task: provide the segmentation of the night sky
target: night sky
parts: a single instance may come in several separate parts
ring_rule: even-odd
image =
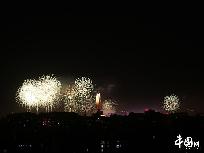
[[[164,8],[158,11],[156,8],[135,6],[105,7],[98,5],[95,7],[80,5],[53,5],[51,6],[37,6],[23,7],[9,6],[3,11],[1,21],[2,25],[1,32],[2,41],[1,50],[1,85],[0,114],[21,111],[15,101],[15,92],[25,79],[29,79],[36,78],[44,74],[53,74],[61,80],[66,80],[83,76],[90,77],[96,85],[102,92],[105,98],[111,97],[117,101],[122,109],[130,111],[141,112],[146,108],[151,108],[161,111],[161,102],[164,96],[174,93],[180,97],[183,110],[192,109],[196,112],[204,112],[203,95],[204,75],[203,70],[204,66],[203,55],[202,17],[198,8],[196,11],[186,8],[181,11]]]

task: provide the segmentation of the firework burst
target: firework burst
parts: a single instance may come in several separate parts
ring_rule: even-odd
[[[77,105],[81,108],[78,110],[82,113],[88,114],[92,112],[93,108],[95,108],[95,103],[94,98],[92,92],[93,94],[94,87],[92,83],[92,80],[88,78],[84,77],[80,78],[79,78],[75,80],[75,87],[74,87],[76,94]]]
[[[68,85],[66,89],[65,90],[64,95],[63,93],[65,104],[65,111],[70,112],[76,112],[78,111],[78,107],[76,99],[76,95],[77,95],[75,88],[74,90],[74,85]]]
[[[20,104],[27,108],[27,111],[30,111],[31,107],[36,107],[38,111],[39,104],[41,99],[42,99],[40,95],[41,95],[41,92],[38,87],[39,86],[39,82],[35,80],[26,80],[22,83],[24,84],[18,89],[17,94],[17,99]]]
[[[77,78],[74,83],[73,85],[69,86],[68,87],[65,93],[65,111],[71,112],[70,111],[79,113],[80,114],[90,114],[94,112],[95,108],[95,100],[93,94],[94,87],[91,79],[84,77],[80,78]]]
[[[172,112],[174,112],[178,110],[180,106],[179,100],[178,96],[174,95],[169,95],[171,96],[165,96],[164,98],[163,107],[166,111],[174,113]]]
[[[93,87],[92,80],[88,78],[84,77],[80,78],[79,78],[75,80],[75,88],[77,91],[78,96],[83,97],[88,97],[91,93],[93,91]]]
[[[37,108],[36,109],[38,113],[39,108],[45,108],[47,112],[48,111],[52,111],[52,109],[54,105],[54,103],[59,97],[61,87],[61,83],[55,77],[47,75],[48,76],[43,76],[41,77],[37,80],[33,80],[29,79],[24,81],[21,87],[18,89],[16,99],[17,97],[17,102],[19,102],[22,106],[26,107],[27,111],[30,111],[32,107],[33,108]]]
[[[102,105],[102,110],[104,114],[104,115],[109,116],[111,114],[115,113],[116,111],[116,107],[117,103],[114,102],[110,99],[106,100],[105,100]]]
[[[56,103],[57,105],[57,101],[58,101],[60,97],[61,84],[62,83],[55,78],[57,77],[46,75],[48,76],[43,76],[40,78],[39,79],[40,85],[39,87],[41,90],[44,98],[42,100],[43,107],[45,107],[47,112],[52,111],[53,108]]]

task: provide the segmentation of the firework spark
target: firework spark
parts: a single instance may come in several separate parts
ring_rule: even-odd
[[[64,95],[63,93],[65,104],[65,111],[70,112],[77,112],[78,109],[77,104],[76,97],[77,93],[76,95],[76,90],[73,88],[76,86],[72,85],[68,85],[66,88]]]
[[[77,90],[78,96],[82,97],[86,97],[90,95],[93,90],[93,87],[92,80],[88,78],[84,77],[80,78],[79,78],[75,80],[75,89]]]
[[[171,96],[165,96],[164,99],[163,108],[167,111],[172,112],[172,113],[178,110],[180,106],[179,100],[178,96],[174,95],[169,95]]]
[[[46,109],[46,111],[51,111],[53,107],[55,100],[57,100],[59,97],[61,86],[61,84],[55,77],[46,75],[48,76],[43,76],[41,77],[37,80],[34,79],[34,80],[29,79],[24,81],[21,87],[18,89],[16,98],[19,103],[27,108],[27,111],[30,111],[32,107],[33,108],[37,108],[36,109],[38,113],[39,108],[41,107]]]
[[[109,100],[105,100],[102,105],[102,110],[104,114],[104,115],[108,116],[115,113],[116,111],[116,106],[117,104],[110,99]]]
[[[38,95],[41,95],[41,93],[38,87],[39,85],[39,83],[35,80],[26,80],[22,83],[24,84],[19,88],[17,92],[17,96],[18,102],[19,102],[26,107],[27,107],[28,111],[32,108],[30,107],[36,107],[38,109],[39,104],[41,97]]]
[[[84,77],[80,78],[77,78],[75,81],[73,86],[69,86],[66,93],[65,94],[65,110],[67,111],[71,111],[76,112],[80,114],[86,113],[84,114],[90,114],[94,112],[95,106],[95,102],[93,94],[94,87],[92,83],[92,80],[88,78]]]
[[[41,90],[44,98],[42,100],[43,107],[45,107],[47,112],[52,111],[53,108],[60,96],[61,84],[61,82],[56,79],[57,78],[52,76],[46,75],[48,76],[43,76],[40,78],[39,79],[41,85],[39,87]]]
[[[88,78],[84,77],[80,78],[79,78],[75,80],[75,85],[76,97],[78,104],[79,108],[80,106],[80,111],[83,113],[88,114],[86,113],[91,113],[93,108],[95,108],[95,103],[93,99],[93,94],[92,94],[94,87],[92,83],[92,80]]]

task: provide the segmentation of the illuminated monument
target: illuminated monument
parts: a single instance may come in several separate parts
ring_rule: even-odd
[[[102,115],[103,113],[101,110],[101,98],[100,93],[97,93],[96,96],[96,104],[97,114]]]
[[[96,106],[97,110],[100,110],[101,100],[100,93],[97,93],[96,96]]]

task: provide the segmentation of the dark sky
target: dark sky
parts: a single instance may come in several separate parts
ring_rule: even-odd
[[[203,81],[204,75],[203,71],[204,65],[202,52],[203,50],[203,27],[201,23],[202,13],[199,9],[193,10],[189,6],[181,10],[177,9],[164,8],[160,10],[154,7],[126,6],[114,6],[105,7],[98,5],[95,7],[69,4],[65,5],[42,6],[37,6],[29,5],[28,7],[18,6],[9,6],[3,11],[1,21],[2,25],[1,32],[2,41],[1,50],[1,89],[0,110],[1,114],[20,110],[15,102],[15,93],[19,85],[26,79],[37,77],[43,74],[54,74],[60,79],[64,79],[72,77],[86,76],[92,78],[95,84],[99,87],[103,89],[107,97],[111,97],[117,100],[122,108],[131,111],[142,111],[144,108],[149,107],[159,110],[164,96],[173,93],[177,94],[181,98],[183,107],[193,109],[198,112],[203,112]]]

